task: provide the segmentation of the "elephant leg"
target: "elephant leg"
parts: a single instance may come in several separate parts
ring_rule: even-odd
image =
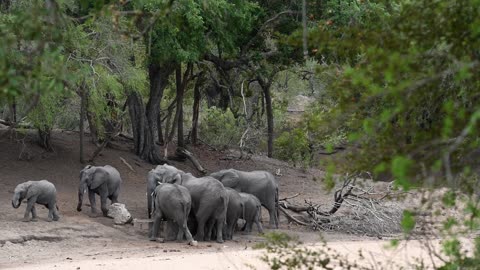
[[[48,212],[47,221],[50,222],[53,220],[53,211],[52,204],[48,204],[47,207],[49,211]]]
[[[212,238],[212,234],[214,234],[213,229],[214,224],[214,220],[213,219],[209,219],[206,224],[205,229],[206,227],[205,233],[205,237],[204,235],[205,241],[210,241]]]
[[[111,200],[111,204],[116,203],[118,203],[118,199],[119,193],[118,191],[114,192],[109,198]]]
[[[183,227],[180,225],[178,225],[178,230],[176,240],[179,241],[183,241],[185,231]],[[177,224],[179,224],[178,221]]]
[[[246,231],[247,233],[251,233],[252,231],[253,223],[254,222],[250,220],[250,221],[247,222],[246,227]]]
[[[27,201],[27,205],[23,220],[25,222],[31,221],[30,220],[30,214],[31,212],[33,217],[33,213],[37,211],[34,209],[33,209],[36,202],[37,197],[36,196],[34,197],[30,197]],[[36,213],[35,214],[36,216]]]
[[[148,217],[150,220],[152,213],[152,197],[151,192],[149,195],[147,191],[147,205]]]
[[[58,221],[60,218],[57,207],[56,203],[52,203],[52,206],[51,206],[53,210],[52,211],[52,217],[53,221]]]
[[[91,208],[91,212],[93,215],[97,213],[96,206],[95,196],[95,192],[94,191],[89,189],[88,191],[89,195],[89,199]]]
[[[101,206],[101,210],[103,214],[104,217],[107,217],[108,212],[107,203],[107,196],[106,191],[102,192],[101,193],[100,198]]]
[[[180,229],[181,230],[183,230],[187,240],[189,244],[194,245],[196,245],[197,244],[195,240],[193,240],[193,238],[187,225],[187,221],[186,218],[183,224]]]
[[[276,213],[277,215],[276,207],[275,209],[275,204],[271,205],[268,205],[268,207],[266,207],[269,213],[269,225],[273,228],[278,228],[278,224],[277,221],[278,219]]]
[[[205,229],[206,217],[201,215],[196,215],[197,225],[197,231],[195,236],[195,240],[200,241],[204,241],[205,233]]]
[[[150,236],[149,237],[150,241],[155,241],[157,237],[160,224],[161,223],[162,215],[161,213],[156,213],[154,218],[154,222],[152,228],[150,232]]]
[[[262,225],[260,221],[260,213],[256,213],[258,214],[256,215],[254,221],[260,234],[263,234],[263,229]],[[250,232],[251,231],[253,224],[251,224],[250,228]]]
[[[36,221],[37,220],[37,216],[35,204],[33,204],[32,207],[31,211],[32,217],[32,221]]]
[[[223,229],[225,221],[224,218],[217,218],[216,221],[216,232],[217,230],[216,241],[218,243],[222,243],[224,242],[222,233],[220,232],[223,232]]]

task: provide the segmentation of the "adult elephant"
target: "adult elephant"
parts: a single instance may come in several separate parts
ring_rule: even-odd
[[[148,218],[151,218],[153,209],[152,207],[153,197],[152,195],[156,188],[159,184],[163,175],[176,170],[176,168],[172,166],[168,165],[158,165],[157,167],[149,171],[148,175],[147,176],[147,200]]]
[[[28,181],[17,185],[14,191],[14,194],[12,200],[12,206],[16,208],[20,207],[22,201],[27,199],[27,205],[24,216],[23,221],[27,222],[31,220],[35,221],[37,217],[36,213],[35,204],[43,205],[49,209],[48,216],[48,221],[59,221],[58,208],[56,204],[56,189],[53,183],[46,180],[41,180],[39,181]],[[30,219],[30,212],[32,215],[32,219]]]
[[[223,185],[217,180],[211,177],[204,177],[198,178],[189,173],[186,173],[171,166],[165,165],[161,165],[157,167],[162,183],[166,183],[179,184],[187,188],[190,193],[192,200],[191,210],[196,220],[197,225],[195,239],[198,241],[205,241],[206,223],[215,224],[216,231],[221,232],[223,231],[224,224],[226,221],[226,215],[228,203],[228,195]],[[218,233],[216,236],[216,242],[223,243],[222,233]]]
[[[154,223],[150,235],[150,240],[155,241],[158,234],[158,230],[162,219],[166,219],[171,222],[175,223],[175,231],[177,231],[177,241],[183,240],[184,234],[189,244],[194,245],[198,244],[193,239],[187,225],[188,216],[191,210],[191,197],[189,191],[184,186],[173,184],[164,183],[157,186],[152,194],[153,198]]]
[[[209,175],[219,180],[225,187],[229,187],[241,192],[248,193],[256,196],[264,207],[268,210],[270,218],[270,225],[278,229],[278,217],[277,213],[278,205],[278,185],[273,175],[266,171],[255,171],[247,172],[234,169],[226,169]]]
[[[92,215],[96,215],[97,211],[96,209],[95,194],[100,196],[102,214],[106,217],[108,212],[107,205],[107,198],[110,199],[112,204],[118,202],[118,198],[122,181],[120,174],[115,168],[109,165],[103,166],[95,166],[87,165],[80,173],[80,180],[78,194],[78,200],[77,211],[82,211],[83,195],[88,188],[89,199],[91,207],[91,211]]]

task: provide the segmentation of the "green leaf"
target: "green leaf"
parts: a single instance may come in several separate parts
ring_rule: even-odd
[[[410,189],[411,184],[408,178],[410,171],[411,166],[413,165],[413,161],[410,159],[403,156],[396,156],[392,161],[391,167],[391,171],[394,177],[395,177],[395,181],[394,184],[401,187],[406,190]]]
[[[450,190],[443,195],[442,200],[443,204],[447,207],[451,207],[455,206],[456,202],[456,193],[454,191]]]
[[[413,230],[416,224],[415,218],[414,214],[410,211],[408,210],[404,210],[403,215],[401,222],[401,226],[404,232],[408,234],[409,233]]]

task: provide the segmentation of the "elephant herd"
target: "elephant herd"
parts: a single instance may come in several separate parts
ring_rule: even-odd
[[[186,239],[189,244],[195,244],[199,241],[207,241],[214,239],[221,244],[225,240],[231,240],[239,219],[245,220],[245,224],[242,229],[250,233],[255,222],[259,232],[263,232],[261,222],[261,206],[265,207],[269,213],[270,219],[269,223],[272,228],[278,228],[278,185],[273,175],[265,171],[258,171],[246,172],[233,169],[222,170],[203,177],[197,177],[169,165],[159,165],[147,173],[147,212],[149,218],[153,218],[153,225],[149,233],[149,239],[155,242],[161,221],[165,219],[176,235],[176,240]],[[100,195],[101,212],[107,217],[107,197],[112,204],[118,201],[122,180],[119,172],[113,166],[93,166],[89,165],[80,171],[77,212],[82,210],[83,198],[84,193],[88,191],[92,216],[97,214],[95,195]],[[55,186],[47,180],[29,181],[20,184],[15,188],[12,203],[13,208],[18,208],[23,200],[28,201],[23,221],[36,220],[35,203],[46,206],[49,210],[48,220],[59,220]]]

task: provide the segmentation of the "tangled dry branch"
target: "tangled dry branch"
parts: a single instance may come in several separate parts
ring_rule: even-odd
[[[391,197],[395,197],[398,193],[393,192],[389,183],[386,189],[380,191],[376,190],[371,179],[364,179],[358,178],[359,174],[345,175],[342,185],[335,191],[333,204],[328,211],[320,204],[305,200],[302,205],[294,204],[288,201],[291,197],[279,200],[279,209],[286,216],[289,221],[300,225],[312,227],[314,230],[333,231],[375,236],[380,237],[389,234],[401,232],[400,223],[403,208],[399,203],[386,199]],[[371,186],[366,187],[367,184]]]

